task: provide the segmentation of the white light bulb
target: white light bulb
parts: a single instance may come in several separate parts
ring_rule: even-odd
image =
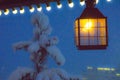
[[[22,14],[26,11],[23,9],[24,8],[20,9],[20,14]]]
[[[62,8],[62,4],[60,4],[58,5],[57,6],[58,9]]]
[[[99,2],[99,0],[96,0],[96,4],[100,3]]]
[[[81,4],[79,5],[84,6],[85,5],[85,1],[83,1],[79,3]]]
[[[50,5],[49,7],[48,5],[46,8],[47,11],[50,11],[51,9]]]
[[[68,4],[70,8],[74,7],[74,3],[72,2]]]
[[[111,2],[111,0],[107,0],[107,2]]]
[[[18,11],[15,9],[11,12],[14,14],[17,14]]]
[[[0,9],[0,17],[2,15],[2,11]]]
[[[10,14],[9,13],[9,9],[6,9],[4,13],[6,15]]]
[[[33,7],[32,8],[31,6],[30,11],[32,14],[35,10],[35,8]]]
[[[42,11],[42,7],[37,7],[37,11],[41,12]]]

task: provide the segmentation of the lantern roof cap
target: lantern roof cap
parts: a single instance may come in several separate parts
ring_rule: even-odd
[[[78,18],[84,18],[82,19],[88,18],[86,19],[91,18],[107,18],[96,8],[87,8],[89,7],[85,8],[80,17]]]

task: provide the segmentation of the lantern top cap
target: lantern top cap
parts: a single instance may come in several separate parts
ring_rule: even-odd
[[[96,4],[96,0],[85,0],[86,7],[89,8],[94,8]]]
[[[85,8],[83,12],[82,13],[79,18],[81,19],[85,19],[86,17],[86,19],[91,18],[107,18],[96,8]]]

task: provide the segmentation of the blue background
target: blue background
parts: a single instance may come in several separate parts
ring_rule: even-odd
[[[48,12],[45,8],[45,4],[42,5],[43,9],[43,11],[49,18],[51,26],[53,29],[51,36],[58,36],[59,40],[59,42],[57,45],[66,59],[66,62],[64,66],[57,66],[53,59],[49,58],[48,65],[48,66],[53,67],[57,67],[65,69],[66,71],[71,73],[74,74],[81,74],[83,70],[84,71],[85,71],[87,66],[100,67],[98,66],[105,67],[116,67],[120,65],[120,29],[119,31],[120,25],[120,1],[118,0],[113,0],[109,3],[104,0],[100,0],[99,4],[96,6],[104,15],[108,17],[108,32],[109,40],[108,42],[109,44],[106,50],[83,50],[85,51],[77,50],[77,49],[74,42],[74,22],[77,17],[79,17],[83,10],[84,10],[85,6],[80,6],[79,1],[80,0],[73,0],[73,1],[75,5],[73,8],[69,8],[68,5],[67,0],[65,0],[61,2],[63,5],[64,6],[60,9],[57,9],[56,4],[57,3],[51,3],[52,10]],[[36,10],[34,13],[30,13],[27,7],[25,9],[25,14],[19,14],[14,15],[11,13],[7,16],[4,15],[0,16],[0,80],[5,80],[8,78],[12,71],[13,71],[18,67],[22,66],[29,67],[33,67],[33,63],[30,61],[29,57],[29,53],[24,51],[20,51],[14,52],[12,48],[13,43],[15,43],[21,41],[26,41],[31,39],[33,35],[32,30],[33,32],[33,27],[34,27],[31,22],[31,16],[37,12]]]

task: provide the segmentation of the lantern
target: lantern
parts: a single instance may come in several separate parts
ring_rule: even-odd
[[[94,7],[96,3],[96,0],[85,0],[86,6],[86,7],[80,17],[79,17],[75,20],[75,24],[74,28],[75,32],[75,41],[77,48],[82,50],[85,49],[106,49],[106,48],[108,45],[108,38],[107,23],[107,17],[104,16],[98,9]]]

